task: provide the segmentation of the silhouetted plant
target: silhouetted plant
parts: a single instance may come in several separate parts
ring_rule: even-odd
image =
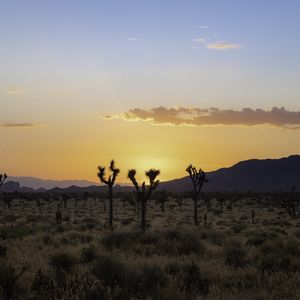
[[[99,166],[98,169],[99,169],[98,176],[101,182],[107,185],[108,185],[109,191],[108,189],[109,207],[109,223],[112,228],[113,226],[113,186],[118,175],[120,171],[119,169],[115,168],[115,165],[114,160],[112,160],[109,168],[112,173],[113,174],[109,176],[107,180],[106,178],[105,175],[105,167]]]
[[[160,171],[155,169],[151,169],[145,172],[146,176],[148,177],[150,182],[148,186],[147,187],[145,182],[142,183],[141,188],[138,184],[135,177],[136,175],[136,170],[132,169],[128,171],[128,177],[133,184],[136,190],[137,196],[137,200],[141,205],[141,227],[143,231],[146,229],[146,216],[147,202],[151,196],[153,191],[156,189],[159,183],[159,180],[155,180],[160,173]]]
[[[0,174],[0,188],[2,186],[7,178],[7,174],[5,172],[4,174]]]
[[[286,211],[291,218],[292,219],[298,219],[300,216],[300,205],[299,196],[295,193],[291,192],[293,193],[289,193],[285,196],[284,197],[282,201],[282,206]]]
[[[160,204],[161,210],[164,214],[165,210],[165,203],[170,200],[169,199],[168,194],[166,190],[160,190],[162,191],[158,191],[155,193],[155,197],[156,203]]]
[[[189,165],[186,170],[188,173],[193,184],[193,189],[192,196],[194,203],[194,225],[197,226],[199,225],[198,218],[198,201],[199,195],[201,191],[203,184],[209,180],[206,179],[206,175],[204,171],[200,169],[198,171],[194,166],[190,165]]]

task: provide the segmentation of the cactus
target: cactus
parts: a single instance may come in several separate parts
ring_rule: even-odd
[[[116,178],[120,172],[120,170],[116,168],[115,169],[115,165],[114,160],[111,160],[110,166],[109,168],[112,173],[113,174],[109,176],[107,180],[106,178],[105,175],[105,167],[99,166],[98,167],[99,172],[97,174],[101,182],[107,185],[109,189],[108,188],[109,207],[109,222],[111,229],[113,226],[113,186],[115,182]]]
[[[198,170],[193,166],[190,164],[187,168],[186,170],[188,173],[193,184],[193,189],[192,196],[194,203],[194,225],[197,226],[199,225],[198,218],[198,201],[199,195],[201,191],[203,184],[209,180],[206,179],[206,175],[204,171],[200,169]]]
[[[155,169],[151,169],[145,172],[145,174],[149,179],[150,182],[147,188],[145,182],[142,183],[141,188],[138,184],[135,177],[136,173],[136,170],[132,169],[128,171],[128,177],[134,186],[136,191],[137,199],[138,203],[142,204],[141,205],[141,228],[144,232],[146,229],[146,216],[147,202],[150,198],[152,194],[152,193],[157,187],[159,183],[159,180],[155,180],[160,173],[160,171]]]

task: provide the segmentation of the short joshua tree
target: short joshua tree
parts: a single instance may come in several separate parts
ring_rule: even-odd
[[[116,168],[115,169],[115,164],[114,160],[112,160],[109,168],[112,173],[108,178],[107,180],[105,172],[105,167],[99,166],[98,169],[99,170],[98,174],[97,174],[101,182],[107,185],[109,189],[108,188],[109,208],[109,222],[111,229],[113,226],[113,186],[115,182],[116,178],[120,172],[120,170]]]
[[[160,190],[162,191],[158,191],[154,193],[155,195],[155,200],[156,200],[155,202],[160,205],[160,207],[163,214],[165,211],[165,204],[168,200],[169,202],[169,197],[167,191],[165,190]]]
[[[128,177],[133,184],[136,190],[138,204],[139,202],[141,206],[141,228],[144,232],[146,229],[146,217],[147,203],[151,196],[153,191],[156,189],[159,183],[159,180],[155,180],[160,173],[160,171],[155,169],[151,169],[145,172],[146,175],[149,179],[149,184],[147,187],[145,182],[142,183],[141,188],[138,184],[135,177],[136,175],[136,170],[132,169],[128,171]]]
[[[192,197],[194,202],[194,225],[197,226],[199,225],[198,216],[198,203],[199,195],[203,186],[204,183],[208,181],[206,178],[206,175],[204,171],[200,169],[198,171],[194,166],[190,165],[189,165],[186,170],[188,173],[193,185]]]
[[[3,173],[5,174],[0,174],[0,188],[2,186],[7,178],[7,174]]]

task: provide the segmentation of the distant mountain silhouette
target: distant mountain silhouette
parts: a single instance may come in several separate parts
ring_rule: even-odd
[[[296,191],[300,191],[300,155],[291,155],[291,156],[279,159],[251,159],[246,161],[242,161],[228,168],[222,168],[212,172],[208,172],[207,175],[209,182],[204,185],[203,191],[235,191],[239,192],[254,191],[260,192],[265,191],[290,191],[293,186],[296,188]],[[182,191],[191,189],[191,182],[188,176],[183,178],[160,183],[160,189],[165,189],[171,191]]]
[[[290,191],[294,185],[296,191],[300,191],[300,155],[292,155],[288,157],[279,159],[252,159],[240,162],[228,168],[224,168],[211,172],[206,172],[209,182],[204,184],[203,191],[221,191],[240,192],[255,191],[260,192],[267,191]],[[63,193],[106,192],[108,187],[84,180],[47,180],[30,177],[9,177],[10,182],[3,184],[2,191],[15,191],[31,192],[33,188],[37,192],[42,192],[46,190],[52,193],[61,194]],[[182,178],[160,183],[159,188],[174,192],[186,191],[191,189],[191,182],[189,177]],[[118,185],[114,188],[116,192],[127,191],[133,190],[132,186],[124,186]]]
[[[51,189],[56,187],[61,188],[66,188],[72,186],[72,185],[80,187],[85,187],[98,184],[95,182],[93,182],[85,180],[51,180],[43,179],[32,177],[13,177],[9,176],[8,180],[12,181],[19,182],[20,186],[24,186],[29,187],[35,189]]]

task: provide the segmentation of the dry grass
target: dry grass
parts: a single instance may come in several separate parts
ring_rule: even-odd
[[[217,202],[212,204],[211,210],[200,208],[200,221],[205,212],[208,216],[208,224],[195,228],[192,224],[193,207],[192,201],[184,200],[182,213],[174,198],[167,202],[163,213],[159,204],[151,201],[147,209],[148,230],[144,233],[140,231],[140,217],[129,203],[116,200],[114,212],[114,230],[107,226],[108,213],[104,209],[103,203],[91,199],[79,202],[76,210],[74,200],[69,201],[67,209],[62,209],[63,220],[61,225],[57,225],[55,219],[56,203],[45,204],[41,212],[37,207],[35,201],[26,201],[24,208],[21,200],[14,200],[10,209],[0,208],[0,298],[9,299],[251,299],[300,299],[300,223],[296,220],[291,221],[286,214],[279,214],[275,208],[259,203],[254,199],[240,196],[230,209],[226,208],[221,212]],[[251,212],[255,208],[255,223],[252,225]]]

